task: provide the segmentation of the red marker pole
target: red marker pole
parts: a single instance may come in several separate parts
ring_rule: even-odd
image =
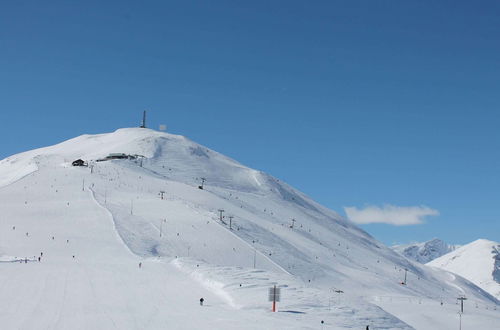
[[[267,301],[272,301],[272,312],[276,312],[276,303],[280,301],[280,289],[276,287],[276,285],[272,286],[274,287],[269,288],[269,300]]]
[[[276,312],[276,285],[274,285],[273,292],[273,302],[272,311],[275,312]]]

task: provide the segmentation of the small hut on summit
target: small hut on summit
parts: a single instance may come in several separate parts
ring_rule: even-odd
[[[86,166],[86,164],[82,159],[78,159],[72,162],[72,166]]]

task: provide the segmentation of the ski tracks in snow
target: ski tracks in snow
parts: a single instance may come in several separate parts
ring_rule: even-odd
[[[239,309],[243,307],[235,303],[232,297],[224,288],[224,284],[222,283],[206,277],[204,274],[195,270],[190,270],[186,267],[177,259],[175,259],[170,263],[182,272],[186,273],[203,287],[217,296],[227,303],[231,308],[235,309]]]

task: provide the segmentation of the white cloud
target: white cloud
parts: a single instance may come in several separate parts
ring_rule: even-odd
[[[353,222],[359,224],[382,223],[400,226],[422,224],[426,216],[434,216],[439,215],[438,211],[425,206],[412,206],[408,207],[389,205],[384,205],[383,207],[373,206],[368,206],[363,209],[359,209],[355,207],[343,207],[348,218]]]

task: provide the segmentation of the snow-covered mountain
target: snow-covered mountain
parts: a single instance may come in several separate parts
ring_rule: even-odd
[[[457,296],[463,294],[480,306],[470,317],[470,324],[486,329],[500,320],[496,299],[465,279],[410,261],[379,242],[355,225],[275,177],[253,169],[181,136],[137,128],[127,128],[106,134],[81,136],[53,146],[25,152],[0,161],[0,282],[3,288],[0,300],[0,324],[7,329],[112,329],[276,329],[346,329],[370,327],[376,329],[451,329],[455,326]],[[281,287],[280,313],[270,313],[266,290],[275,285]],[[130,159],[99,161],[112,153],[130,155]],[[84,159],[89,167],[70,166],[75,159]],[[205,297],[205,306],[198,306],[199,297]]]
[[[495,242],[483,239],[479,239],[454,251],[434,260],[427,265],[429,265],[441,268],[457,274],[471,281],[486,291],[500,299],[500,243]]]
[[[426,242],[408,244],[404,245],[398,245],[392,246],[392,249],[410,259],[424,264],[429,262],[458,248],[461,245],[453,245],[449,244],[439,239],[435,238]]]

